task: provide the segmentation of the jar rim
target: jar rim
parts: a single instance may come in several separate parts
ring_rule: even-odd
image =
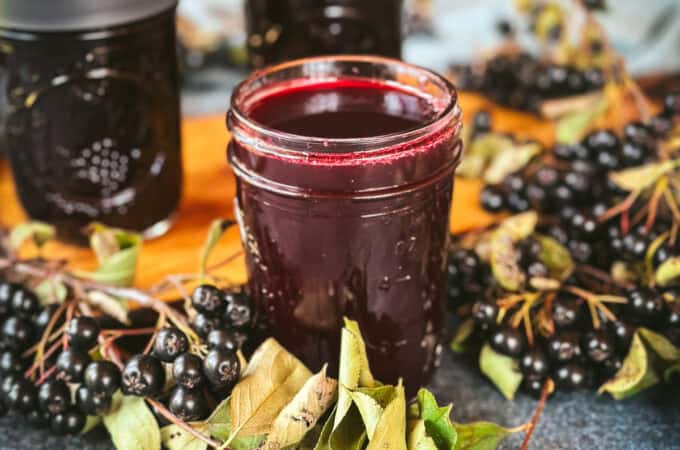
[[[331,157],[337,161],[338,155],[351,154],[353,160],[364,160],[384,156],[390,148],[434,133],[453,122],[460,126],[461,112],[458,102],[458,94],[454,85],[444,77],[426,68],[387,57],[361,55],[328,55],[297,59],[254,71],[235,88],[231,97],[230,110],[227,116],[228,127],[236,139],[243,138],[247,141],[255,142],[240,133],[238,129],[247,129],[251,135],[257,135],[258,151],[284,158],[316,158],[323,159]],[[414,128],[385,134],[354,138],[332,138],[303,135],[282,131],[251,118],[243,106],[252,94],[253,86],[270,76],[298,67],[335,64],[374,64],[397,69],[412,77],[417,75],[418,80],[436,84],[443,94],[444,98],[434,98],[433,94],[403,82],[393,81],[385,84],[406,89],[420,96],[430,96],[442,106],[435,110],[435,116],[426,122]],[[313,85],[353,75],[337,75],[333,77],[311,79],[308,84]],[[277,145],[262,147],[264,141],[275,142]],[[312,150],[315,148],[325,148],[323,152]],[[356,76],[357,79],[371,79],[367,77]],[[334,152],[332,148],[343,149]]]

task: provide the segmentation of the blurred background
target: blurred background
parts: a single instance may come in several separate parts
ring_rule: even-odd
[[[404,38],[402,50],[402,59],[442,72],[452,65],[467,64],[489,52],[501,42],[503,28],[509,26],[518,31],[517,38],[523,47],[531,50],[537,44],[534,38],[520,31],[527,29],[529,19],[517,13],[517,1],[501,0],[405,0],[401,24]],[[249,39],[244,11],[244,0],[179,0],[179,24],[180,50],[183,80],[183,114],[188,115],[199,115],[226,111],[229,91],[249,71],[246,47]],[[614,48],[624,56],[633,75],[639,78],[657,79],[661,76],[680,72],[680,3],[676,0],[617,0],[608,2],[607,10],[596,14],[604,26]],[[299,11],[296,5],[305,2],[298,0],[280,0],[280,5],[288,3],[291,10]],[[264,4],[273,2],[255,1],[251,4]],[[344,2],[325,2],[336,4]]]

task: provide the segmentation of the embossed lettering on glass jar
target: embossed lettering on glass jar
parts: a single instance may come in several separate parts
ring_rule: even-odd
[[[247,0],[245,4],[248,35],[249,62],[252,67],[258,67],[295,58],[327,54],[371,54],[399,58],[401,54],[401,40],[403,0]]]
[[[179,200],[181,189],[178,76],[175,52],[175,0],[115,0],[85,4],[77,0],[56,0],[47,5],[42,0],[14,0],[3,3],[6,13],[0,21],[0,102],[2,106],[3,144],[8,150],[16,186],[22,204],[31,218],[56,224],[60,238],[76,242],[84,242],[83,227],[94,221],[139,231],[150,237],[166,232]]]
[[[375,57],[333,56],[294,61],[257,72],[236,88],[227,120],[233,137],[229,147],[229,161],[237,176],[236,208],[246,254],[250,292],[257,304],[259,314],[276,337],[314,369],[327,362],[337,369],[340,333],[344,315],[359,321],[374,372],[383,382],[394,382],[402,376],[409,394],[426,382],[436,363],[445,317],[446,260],[454,170],[460,158],[460,113],[454,88],[445,79],[426,70],[389,59]]]

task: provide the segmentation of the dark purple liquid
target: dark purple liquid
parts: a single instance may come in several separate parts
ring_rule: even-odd
[[[426,138],[414,147],[412,143],[378,161],[363,163],[355,153],[329,153],[323,163],[285,160],[258,155],[232,141],[230,157],[274,181],[299,188],[300,195],[281,195],[239,179],[237,197],[247,256],[250,289],[258,305],[258,309],[278,339],[316,370],[326,361],[336,370],[343,315],[357,320],[363,332],[374,374],[383,382],[395,382],[401,375],[410,394],[426,382],[433,368],[445,316],[445,248],[448,238],[449,214],[457,140],[450,130]],[[248,116],[263,124],[286,132],[325,138],[358,138],[406,131],[430,122],[435,112],[424,98],[380,84],[344,81],[336,83],[293,88],[266,97],[251,108]],[[368,198],[359,198],[375,186],[393,188],[390,194]],[[311,152],[324,153],[324,145],[316,143]]]

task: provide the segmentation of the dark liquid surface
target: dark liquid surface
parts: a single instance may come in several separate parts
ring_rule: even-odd
[[[316,165],[302,161],[288,161],[255,153],[233,140],[230,149],[231,162],[284,185],[300,187],[306,195],[286,196],[250,183],[246,178],[238,178],[237,199],[249,274],[249,289],[275,337],[316,371],[326,362],[336,371],[343,316],[357,320],[364,336],[373,372],[380,381],[395,383],[402,376],[410,395],[428,379],[434,367],[445,316],[445,266],[453,167],[457,139],[451,135],[429,136],[414,150],[405,143],[404,151],[375,164],[344,164],[354,158],[354,153],[337,154],[338,164]],[[265,98],[251,109],[250,117],[278,130],[319,137],[364,137],[404,131],[431,120],[432,110],[422,98],[381,85],[361,85],[341,83],[294,89]],[[368,200],[357,200],[357,190],[414,185],[419,187]],[[315,143],[310,152],[324,152],[323,144]],[[316,194],[329,191],[335,192],[331,197]],[[444,167],[443,176],[432,176]]]
[[[430,108],[425,99],[396,89],[378,89],[372,84],[347,82],[340,84],[331,84],[309,88],[301,88],[270,97],[256,105],[250,114],[253,119],[272,128],[285,132],[304,136],[328,138],[360,138],[384,135],[406,131],[417,127],[427,121]]]

